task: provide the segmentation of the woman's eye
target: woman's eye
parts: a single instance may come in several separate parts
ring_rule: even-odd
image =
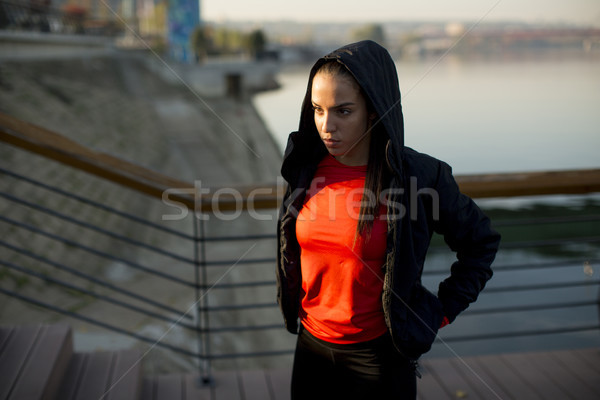
[[[322,114],[323,112],[322,108],[313,106],[313,108],[312,106],[314,112],[316,113],[314,114]]]
[[[351,110],[347,109],[341,109],[340,108],[339,113],[343,115],[347,115],[351,113]]]

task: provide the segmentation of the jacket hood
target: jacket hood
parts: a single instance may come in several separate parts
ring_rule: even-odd
[[[310,72],[307,88],[302,107],[298,134],[304,136],[302,142],[309,144],[311,149],[320,148],[316,152],[322,155],[325,150],[314,124],[311,96],[312,82],[316,73],[322,65],[330,61],[334,60],[344,65],[351,73],[361,87],[368,100],[377,114],[376,124],[382,124],[389,138],[388,159],[396,169],[400,167],[399,157],[404,147],[404,126],[398,77],[395,64],[388,51],[374,41],[367,40],[347,45],[336,50],[317,60]]]

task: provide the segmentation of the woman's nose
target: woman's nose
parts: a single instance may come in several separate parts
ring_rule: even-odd
[[[335,125],[333,119],[329,114],[330,113],[324,113],[322,117],[322,122],[321,120],[322,128],[321,126],[322,132],[334,132],[335,130]]]

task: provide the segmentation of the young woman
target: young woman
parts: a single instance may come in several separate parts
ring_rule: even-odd
[[[490,226],[490,222],[470,198],[460,193],[447,164],[405,146],[400,93],[395,65],[386,49],[371,41],[364,41],[343,47],[318,60],[311,70],[306,95],[302,106],[299,130],[290,134],[281,171],[288,184],[278,221],[278,297],[287,329],[298,336],[292,376],[292,399],[416,398],[416,360],[430,348],[440,327],[451,322],[474,301],[492,274],[491,266],[501,238]],[[436,296],[421,286],[421,275],[427,251],[433,232],[440,233],[457,256],[448,278],[441,282]]]

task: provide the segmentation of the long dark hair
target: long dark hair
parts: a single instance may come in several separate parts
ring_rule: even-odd
[[[342,64],[334,60],[327,62],[320,66],[316,73],[323,73],[336,77],[349,78],[356,86],[360,91],[367,105],[367,111],[369,115],[374,115],[369,124],[368,128],[371,134],[369,153],[365,183],[355,238],[355,242],[359,235],[366,241],[370,238],[374,221],[380,216],[381,197],[384,190],[388,185],[390,174],[386,160],[386,148],[389,137],[382,123],[376,123],[379,119],[375,111],[371,101],[350,71]]]

